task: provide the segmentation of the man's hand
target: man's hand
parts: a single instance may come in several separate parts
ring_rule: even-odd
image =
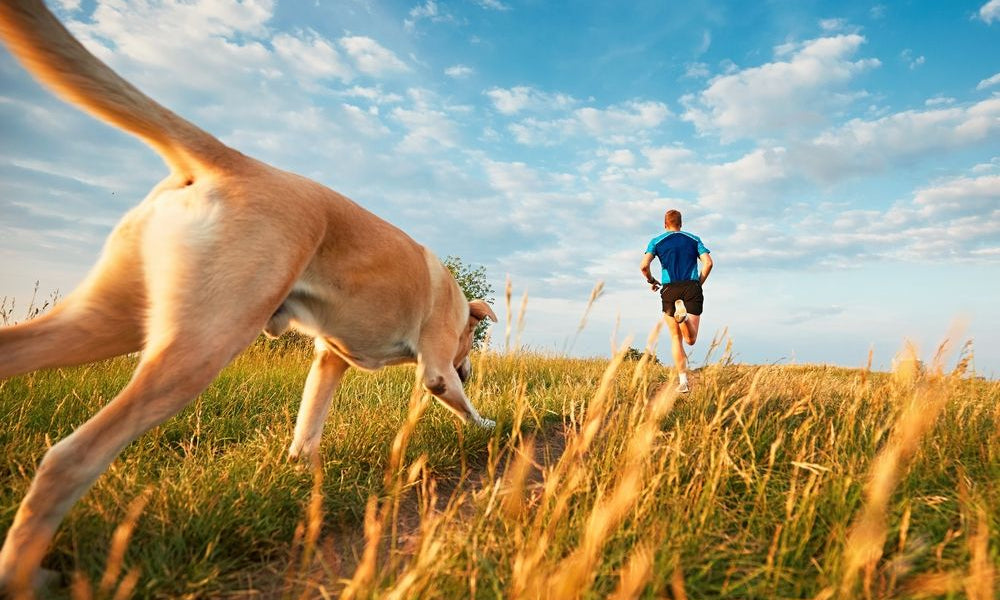
[[[651,286],[651,289],[655,292],[661,287],[660,282],[653,278],[650,268],[650,264],[654,257],[655,256],[651,253],[646,252],[640,266],[640,269],[643,275]]]

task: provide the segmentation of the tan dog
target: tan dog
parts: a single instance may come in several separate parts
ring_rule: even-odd
[[[82,284],[46,315],[0,331],[0,378],[44,368],[85,363],[140,350],[142,358],[129,384],[107,406],[46,453],[0,550],[0,589],[17,590],[34,576],[62,517],[130,441],[178,412],[205,388],[231,359],[265,330],[273,336],[292,328],[315,337],[316,355],[307,379],[289,456],[315,455],[333,392],[349,366],[369,369],[416,361],[423,385],[461,419],[492,427],[469,402],[461,385],[470,372],[469,354],[473,330],[483,318],[497,319],[485,301],[468,302],[448,270],[427,250],[397,228],[323,185],[248,158],[151,100],[92,56],[38,0],[1,0],[0,36],[27,70],[62,97],[147,142],[164,158],[172,172],[114,228],[99,260]]]

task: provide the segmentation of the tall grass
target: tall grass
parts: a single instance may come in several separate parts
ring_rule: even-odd
[[[966,360],[953,373],[934,368],[893,374],[819,366],[758,366],[731,364],[727,355],[696,373],[691,395],[675,396],[672,370],[644,359],[624,361],[626,345],[613,359],[580,360],[523,353],[476,355],[469,395],[480,410],[500,423],[494,432],[463,426],[414,388],[415,371],[403,367],[346,375],[327,423],[320,459],[315,465],[288,464],[285,455],[309,358],[306,349],[280,341],[255,343],[179,416],[134,442],[69,514],[47,559],[47,566],[73,576],[68,595],[160,597],[531,598],[809,598],[996,597],[1000,532],[1000,384],[965,374]],[[84,367],[40,372],[0,382],[0,531],[6,530],[44,449],[96,411],[124,385],[135,362],[127,357]]]

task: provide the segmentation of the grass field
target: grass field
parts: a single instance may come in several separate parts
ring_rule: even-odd
[[[68,576],[67,596],[205,597],[492,598],[997,598],[1000,537],[1000,385],[962,372],[883,373],[818,366],[745,366],[722,359],[696,372],[692,394],[675,398],[670,369],[643,361],[581,360],[522,354],[477,354],[469,394],[482,414],[499,421],[495,432],[457,425],[451,414],[413,391],[413,368],[348,374],[330,411],[319,466],[289,464],[285,457],[310,356],[300,345],[260,341],[243,354],[187,410],[131,445],[69,514],[45,563]],[[0,531],[6,531],[44,449],[90,416],[125,384],[136,361],[126,357],[89,366],[34,373],[0,382]]]

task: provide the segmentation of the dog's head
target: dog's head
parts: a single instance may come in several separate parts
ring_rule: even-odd
[[[468,303],[469,307],[469,313],[467,325],[461,332],[459,340],[459,347],[454,364],[462,382],[465,383],[471,375],[472,371],[469,355],[472,349],[475,329],[483,319],[488,318],[494,322],[498,320],[491,307],[484,300],[473,300]]]

